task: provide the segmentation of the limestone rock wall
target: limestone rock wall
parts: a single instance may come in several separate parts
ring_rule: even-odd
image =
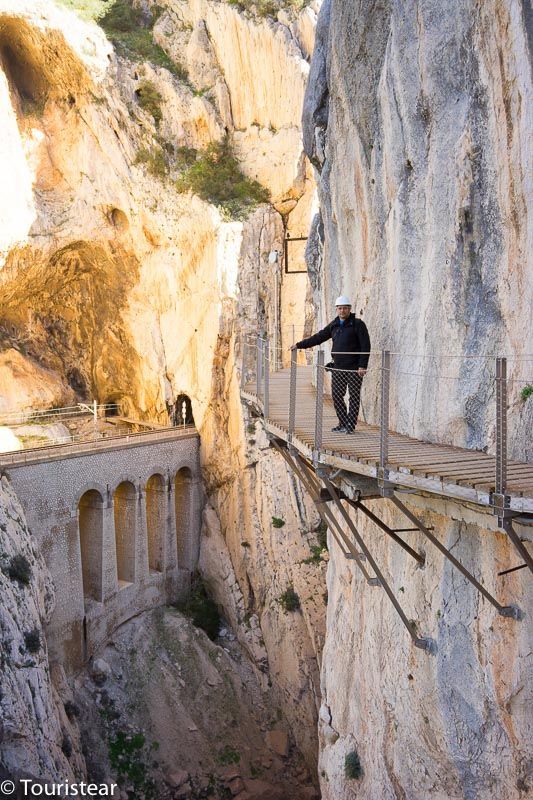
[[[496,797],[520,800],[531,786],[531,668],[528,654],[531,648],[531,580],[525,569],[499,578],[496,573],[517,564],[518,558],[504,533],[496,529],[492,517],[477,515],[451,503],[413,497],[406,503],[453,553],[502,604],[516,603],[525,615],[522,622],[503,618],[421,534],[404,534],[411,546],[426,553],[426,565],[422,570],[406,553],[360,518],[355,521],[409,619],[416,621],[418,632],[437,643],[435,656],[416,648],[382,589],[368,586],[351,562],[346,561],[333,544],[328,571],[329,596],[326,644],[322,655],[319,775],[324,800],[347,800],[355,795],[364,798],[460,798],[474,796],[487,800]],[[392,528],[406,527],[407,519],[382,500],[368,504]],[[346,772],[346,756],[357,755],[363,772],[358,778]],[[516,524],[517,533],[531,543],[531,530]]]
[[[530,239],[531,157],[527,131],[531,115],[530,9],[520,2],[372,3],[325,0],[319,17],[303,116],[304,145],[317,170],[320,208],[308,250],[316,303],[323,321],[332,317],[332,302],[340,290],[354,297],[354,309],[368,324],[374,347],[409,355],[393,356],[391,427],[422,438],[493,450],[494,444],[494,356],[509,355],[509,420],[512,455],[530,459],[531,401],[521,401],[519,392],[531,379],[532,330],[529,311],[533,294]],[[367,798],[522,797],[531,787],[528,705],[530,577],[523,570],[503,578],[496,573],[519,560],[505,536],[495,530],[492,521],[450,503],[411,497],[409,503],[441,539],[502,602],[517,602],[527,615],[521,623],[501,618],[431,546],[411,536],[429,555],[423,572],[394,543],[383,540],[365,519],[357,523],[408,615],[438,644],[435,657],[415,650],[383,592],[362,584],[355,568],[332,546],[328,577],[330,598],[323,658],[319,772],[324,799],[337,800],[355,796]],[[377,420],[378,360],[374,356],[362,395],[369,420]],[[406,526],[406,519],[379,500],[372,506],[393,528]],[[359,758],[362,772],[348,776],[345,758],[353,768]],[[516,528],[530,542],[530,528]]]
[[[531,205],[531,149],[528,142],[531,102],[530,7],[516,0],[408,4],[391,0],[376,6],[370,2],[347,3],[329,0],[322,7],[303,116],[305,150],[320,171],[319,190],[324,233],[324,259],[316,293],[323,320],[332,316],[332,300],[341,290],[353,296],[355,309],[364,316],[375,346],[410,355],[394,361],[393,380],[396,385],[392,423],[399,429],[425,438],[477,447],[493,446],[495,355],[509,355],[510,427],[515,457],[522,457],[533,410],[519,401],[520,390],[532,379],[531,364],[522,359],[533,351],[530,312],[533,290],[531,262],[531,227],[526,223]],[[377,381],[370,376],[366,402],[375,417]]]
[[[77,729],[68,718],[64,705],[68,695],[58,693],[62,679],[60,668],[50,673],[44,627],[54,607],[54,589],[49,572],[27,526],[22,509],[12,488],[3,476],[0,480],[0,593],[2,600],[0,607],[1,662],[0,677],[0,770],[5,769],[9,778],[26,777],[37,779],[47,776],[51,780],[74,780],[84,774],[85,764],[80,750]]]

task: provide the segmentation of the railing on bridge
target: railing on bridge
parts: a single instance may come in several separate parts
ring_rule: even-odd
[[[315,466],[320,464],[323,453],[340,450],[350,454],[354,438],[352,431],[360,398],[359,420],[374,427],[374,442],[368,441],[369,462],[376,464],[376,427],[379,433],[378,481],[382,488],[387,486],[391,468],[390,459],[417,466],[432,462],[431,445],[465,448],[465,476],[487,473],[487,454],[495,456],[490,501],[501,525],[508,513],[509,499],[507,490],[524,472],[520,466],[531,459],[531,443],[527,435],[533,420],[532,403],[526,400],[533,391],[533,357],[512,358],[418,355],[398,353],[386,350],[368,355],[368,366],[363,380],[352,370],[335,369],[327,360],[323,349],[291,350],[301,330],[291,340],[290,329],[283,348],[266,337],[248,336],[242,340],[241,391],[253,394],[265,417],[284,428],[289,444],[295,436],[309,444]],[[366,451],[361,445],[370,430],[360,424],[356,431],[358,458]],[[456,460],[449,454],[450,465],[438,464],[441,474],[458,472]],[[353,400],[342,409],[347,385],[352,390]],[[278,379],[282,372],[286,375],[283,383]],[[341,417],[342,430],[335,431]],[[287,369],[290,373],[287,393]]]

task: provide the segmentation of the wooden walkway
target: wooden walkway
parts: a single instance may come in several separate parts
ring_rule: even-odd
[[[495,491],[495,457],[478,451],[424,442],[390,431],[388,465],[390,481],[397,485],[429,492],[485,506],[491,506],[491,493]],[[324,398],[323,415],[323,433],[320,461],[356,474],[377,477],[380,449],[380,428],[359,422],[353,435],[331,432],[331,428],[338,424],[330,396]],[[316,394],[312,384],[312,367],[298,366],[298,376],[295,426],[292,445],[310,460],[314,445],[315,405]],[[284,369],[270,375],[269,414],[265,422],[266,430],[287,442],[288,428],[290,369]],[[506,493],[510,496],[510,508],[516,511],[529,514],[533,513],[533,464],[508,461]],[[262,412],[262,399],[257,397],[255,384],[245,386],[241,394],[243,398],[254,403]]]

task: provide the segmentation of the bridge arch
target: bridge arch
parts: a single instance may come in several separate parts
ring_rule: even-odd
[[[164,534],[166,530],[167,516],[167,501],[168,495],[167,482],[164,475],[156,472],[149,477],[146,483],[146,518],[148,545],[148,567],[151,572],[162,572],[164,561]]]
[[[75,493],[74,498],[74,502],[77,508],[79,504],[84,495],[92,491],[96,492],[98,494],[103,498],[104,502],[107,496],[107,487],[104,485],[97,482],[88,482],[83,484],[81,488]]]
[[[135,565],[137,517],[137,493],[133,481],[124,480],[115,488],[113,499],[113,504],[117,574],[120,589],[135,582],[136,572]]]
[[[77,505],[81,563],[84,602],[85,608],[89,599],[99,602],[103,602],[103,534],[104,522],[105,494],[93,488],[85,491],[79,499]]]
[[[174,478],[175,512],[177,555],[178,568],[191,570],[193,566],[192,559],[192,517],[193,495],[193,472],[189,466],[183,466],[176,473]]]

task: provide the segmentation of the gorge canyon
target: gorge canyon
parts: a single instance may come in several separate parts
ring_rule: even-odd
[[[401,494],[405,504],[504,606],[518,605],[521,620],[501,616],[418,530],[405,535],[414,549],[428,555],[422,568],[357,510],[350,513],[406,611],[436,644],[432,653],[414,647],[382,588],[369,586],[327,531],[313,498],[273,445],[257,407],[242,400],[242,387],[256,368],[251,346],[258,334],[269,341],[275,366],[289,366],[292,345],[333,319],[336,296],[346,293],[371,333],[372,353],[363,396],[365,423],[380,424],[379,351],[393,351],[390,428],[424,442],[496,452],[494,359],[507,355],[509,457],[521,465],[531,463],[533,357],[531,239],[531,51],[533,16],[529,0],[59,0],[0,0],[0,466],[0,779],[116,783],[119,798],[237,798],[241,800],[524,799],[533,787],[531,577],[528,568],[498,576],[521,562],[491,509],[420,489]],[[113,630],[87,638],[81,665],[60,653],[50,632],[69,595],[61,579],[83,547],[74,540],[84,506],[61,510],[68,523],[47,524],[39,495],[17,496],[17,475],[7,456],[28,447],[8,415],[96,402],[159,430],[178,423],[186,397],[198,436],[198,477],[193,456],[173,466],[164,513],[169,543],[179,524],[180,468],[195,485],[188,568],[175,571],[150,583],[153,554],[135,551],[146,577],[145,603],[122,607]],[[100,491],[103,518],[116,525],[111,490],[128,482],[136,488],[123,507],[151,509],[158,497],[136,461],[128,471],[116,466],[116,481],[87,475],[85,493]],[[377,492],[366,503],[393,531],[406,529],[406,516]],[[114,589],[103,577],[100,600],[77,598],[90,624]],[[531,553],[533,515],[521,514],[514,524],[520,540]],[[56,535],[72,538],[64,565],[49,563]],[[195,603],[221,617],[209,637],[198,623]],[[58,430],[40,426],[44,445]]]

